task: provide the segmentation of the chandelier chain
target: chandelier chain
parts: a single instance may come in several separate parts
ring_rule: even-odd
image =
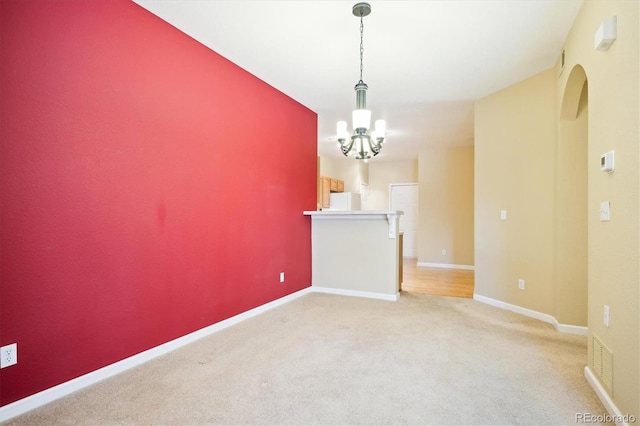
[[[364,9],[360,8],[360,34],[361,38],[360,47],[360,81],[364,80],[363,79],[363,54],[364,50],[363,43],[363,10]]]

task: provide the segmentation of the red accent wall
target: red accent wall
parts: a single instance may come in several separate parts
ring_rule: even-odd
[[[7,404],[309,286],[311,282],[311,249],[310,220],[301,213],[315,208],[317,119],[316,114],[128,0],[1,0],[0,5],[0,258],[0,345],[18,342],[18,365],[0,370],[0,405]],[[279,284],[279,272],[286,272],[286,283]]]

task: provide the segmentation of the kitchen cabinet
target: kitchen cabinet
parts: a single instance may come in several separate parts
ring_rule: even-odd
[[[342,180],[337,179],[333,178],[329,178],[330,180],[330,192],[344,192],[344,181]]]
[[[344,182],[345,181],[325,176],[321,176],[318,178],[317,193],[317,199],[318,208],[326,208],[330,207],[330,193],[344,192]]]

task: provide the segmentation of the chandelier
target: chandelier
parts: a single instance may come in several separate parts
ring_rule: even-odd
[[[371,6],[367,3],[358,3],[353,6],[352,11],[353,15],[360,18],[360,78],[355,86],[356,98],[356,108],[352,113],[352,123],[354,130],[351,136],[347,129],[347,121],[337,121],[337,138],[342,152],[345,156],[354,155],[356,159],[366,160],[378,154],[382,147],[385,137],[386,124],[384,120],[375,120],[375,130],[369,132],[371,121],[371,111],[366,109],[366,93],[368,86],[364,82],[362,78],[363,70],[363,54],[364,50],[363,43],[363,18],[371,13]]]

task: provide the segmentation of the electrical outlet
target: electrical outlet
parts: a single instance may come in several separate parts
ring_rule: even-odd
[[[523,279],[519,279],[518,282],[518,286],[520,290],[524,290],[525,288],[525,281]]]
[[[603,321],[604,319],[604,325],[607,327],[609,327],[610,319],[610,309],[608,305],[604,305],[604,316]]]
[[[13,365],[17,364],[17,342],[0,348],[0,368],[4,368]]]
[[[443,256],[446,255],[446,249],[442,249],[441,252],[441,253]]]
[[[286,273],[282,272],[280,274],[280,283],[284,283],[285,279],[285,274]]]

